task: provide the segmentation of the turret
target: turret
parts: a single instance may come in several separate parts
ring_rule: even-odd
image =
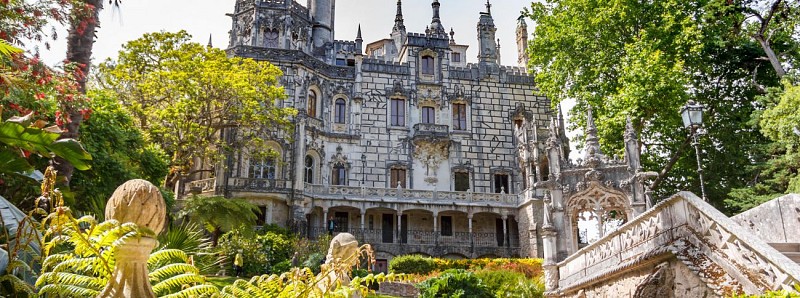
[[[518,52],[518,65],[521,67],[527,67],[528,60],[528,56],[526,52],[528,41],[528,36],[527,25],[522,14],[518,19],[516,31],[516,37]]]
[[[488,10],[485,12],[481,12],[479,22],[477,27],[479,43],[479,53],[478,58],[481,63],[488,63],[497,64],[497,51],[496,36],[495,34],[496,30],[491,13],[491,5],[488,0],[487,1],[486,6]]]
[[[440,12],[440,4],[438,0],[434,0],[431,5],[432,6],[433,14],[431,25],[429,27],[429,34],[434,36],[443,38],[447,38],[447,33],[441,22],[440,15],[439,10]]]
[[[404,24],[404,20],[402,12],[402,4],[401,0],[398,0],[396,6],[397,4],[395,20],[391,35],[395,47],[398,51],[402,47],[406,40],[407,35],[406,28]]]
[[[361,55],[363,52],[363,41],[361,29],[361,25],[359,23],[358,27],[357,36],[355,40],[355,54],[357,55]]]
[[[309,8],[310,14],[313,20],[313,27],[312,31],[313,41],[313,46],[315,49],[322,48],[327,44],[333,42],[334,28],[334,14],[335,0],[309,0]]]

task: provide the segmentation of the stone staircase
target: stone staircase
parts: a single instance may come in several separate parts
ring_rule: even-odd
[[[770,247],[771,246],[786,256],[793,261],[800,264],[800,243],[769,243]]]

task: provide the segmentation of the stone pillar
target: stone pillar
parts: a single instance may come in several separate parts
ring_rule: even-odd
[[[435,211],[433,213],[433,228],[435,245],[438,246],[439,231],[438,224],[439,219],[438,218],[438,213],[439,212]]]
[[[397,228],[396,239],[396,243],[401,243],[402,241],[401,233],[402,219],[402,211],[398,211],[397,216]]]
[[[468,231],[470,240],[470,244],[471,250],[474,250],[474,239],[472,223],[473,215],[470,211],[468,214]]]
[[[328,210],[327,208],[323,208],[322,219],[322,227],[323,231],[327,231],[328,227]]]
[[[508,243],[510,239],[509,240],[507,229],[507,224],[508,216],[505,214],[503,214],[501,218],[502,218],[503,224],[503,237],[504,245],[505,247],[509,247],[509,243]]]
[[[97,297],[102,298],[133,297],[156,298],[151,286],[148,275],[147,261],[152,250],[159,243],[152,237],[144,235],[140,237],[132,237],[117,246],[114,254],[116,265],[109,281],[103,290]],[[149,182],[141,179],[135,179],[127,182],[117,188],[107,203],[105,213],[106,219],[114,219],[122,223],[130,222],[142,227],[148,228],[156,233],[160,233],[163,229],[166,221],[166,205],[158,188]]]
[[[366,214],[366,210],[362,209],[360,213],[360,227],[362,232],[362,234],[365,229],[365,222]]]

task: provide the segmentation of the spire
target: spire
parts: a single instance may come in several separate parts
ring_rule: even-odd
[[[209,34],[209,38],[208,40],[207,47],[209,47],[209,48],[213,47],[212,40],[212,34]]]
[[[590,105],[588,109],[587,120],[586,137],[584,147],[584,160],[587,166],[594,168],[598,167],[600,165],[603,154],[600,148],[599,139],[597,135],[597,129],[594,122],[593,115],[593,111]]]
[[[560,145],[559,142],[559,136],[558,131],[556,127],[556,120],[553,118],[551,118],[548,130],[549,135],[546,141],[546,147],[548,150],[551,149],[556,148]]]
[[[393,30],[398,31],[405,31],[404,21],[402,11],[402,1],[398,0],[396,6],[397,4],[397,8],[395,20],[395,24],[393,28]]]
[[[479,21],[477,26],[479,42],[479,54],[478,56],[480,63],[486,63],[497,64],[497,58],[496,28],[492,16],[487,12],[481,12],[480,14]],[[490,6],[487,1],[487,10]]]
[[[355,49],[356,55],[361,55],[363,52],[362,48],[363,42],[362,34],[361,31],[361,27],[360,22],[358,26],[357,36],[355,40]]]
[[[516,38],[518,54],[518,66],[523,67],[527,67],[528,61],[527,51],[528,41],[528,35],[527,26],[524,15],[520,15],[518,19],[516,30]]]
[[[362,36],[361,26],[359,22],[357,33],[356,41],[363,41]]]
[[[491,6],[493,5],[491,5],[489,0],[486,1],[487,14],[491,15]]]
[[[452,27],[451,28],[451,29],[449,33],[450,37],[450,44],[455,44],[455,42],[454,37],[455,33]]]
[[[432,5],[433,14],[432,21],[430,27],[430,34],[435,36],[446,37],[447,33],[441,23],[440,14],[439,12],[440,8],[440,4],[438,0],[433,0]]]

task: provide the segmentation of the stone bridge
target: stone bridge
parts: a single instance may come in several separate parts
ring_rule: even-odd
[[[738,293],[756,294],[769,290],[789,289],[800,280],[800,265],[792,261],[746,229],[691,193],[681,192],[655,206],[599,240],[585,247],[558,263],[545,259],[545,275],[548,297],[725,297]]]

